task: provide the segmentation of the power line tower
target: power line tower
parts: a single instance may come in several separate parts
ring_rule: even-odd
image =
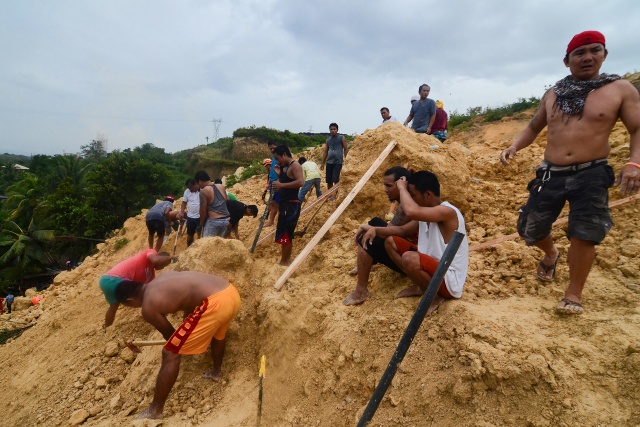
[[[219,136],[219,132],[220,126],[223,121],[220,117],[220,119],[214,119],[216,118],[212,119],[212,122],[214,126],[214,131],[212,143],[217,141]]]

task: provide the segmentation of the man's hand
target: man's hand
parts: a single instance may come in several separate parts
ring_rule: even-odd
[[[133,340],[127,340],[125,343],[126,345],[132,352],[137,353],[141,353],[141,352],[140,348],[133,344]]]
[[[623,194],[632,194],[637,192],[640,188],[640,168],[633,165],[628,164],[622,168],[617,177],[614,184],[616,186],[620,186],[620,192]]]
[[[400,189],[407,189],[407,182],[406,177],[402,176],[396,181],[396,185],[400,191]]]
[[[272,188],[277,191],[278,190],[281,188],[282,188],[282,183],[278,181],[273,181]]]
[[[320,170],[324,170],[324,164],[321,164],[320,166]]]
[[[371,227],[370,229],[365,232],[362,238],[362,246],[365,251],[368,247],[373,241],[377,234],[376,233],[375,227]]]
[[[371,228],[371,226],[367,224],[363,224],[361,225],[360,225],[356,232],[354,239],[355,243],[358,244],[358,238],[364,234]]]
[[[431,127],[429,126],[428,126],[425,131],[426,134],[431,135],[432,133]]]
[[[502,151],[500,155],[500,160],[503,165],[508,165],[510,160],[514,158],[517,152],[516,148],[513,145],[508,148]]]

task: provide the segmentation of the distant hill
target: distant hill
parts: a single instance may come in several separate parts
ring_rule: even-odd
[[[30,156],[18,155],[11,154],[7,153],[3,153],[5,154],[0,154],[0,163],[18,163],[22,165],[27,166],[31,159]]]

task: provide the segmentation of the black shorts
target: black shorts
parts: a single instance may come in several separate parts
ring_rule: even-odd
[[[613,170],[605,161],[593,167],[574,172],[565,173],[561,172],[545,172],[545,168],[537,168],[536,177],[528,184],[529,198],[526,205],[521,208],[517,226],[518,232],[528,246],[533,245],[545,239],[550,234],[552,225],[559,215],[565,204],[568,200],[570,206],[567,236],[599,244],[605,237],[613,225],[608,204],[608,188],[613,185],[615,178]],[[551,173],[547,181],[544,173]]]
[[[276,229],[276,235],[275,242],[279,244],[288,245],[292,244],[295,228],[296,228],[300,213],[300,202],[284,201],[280,201],[278,219]]]
[[[186,225],[187,235],[192,236],[198,231],[201,230],[200,219],[201,218],[193,218],[187,217]]]
[[[386,251],[385,246],[385,239],[377,236],[373,240],[371,244],[369,244],[365,250],[369,256],[373,259],[373,264],[380,263],[399,273],[403,273],[402,269],[395,264]],[[386,227],[387,225],[386,221],[378,217],[374,217],[367,223],[374,227]],[[357,241],[358,245],[362,246],[362,236],[360,236]]]
[[[338,183],[340,179],[340,175],[342,167],[342,164],[326,164],[326,182],[330,185]]]
[[[159,237],[164,237],[165,233],[165,222],[161,220],[153,219],[152,220],[148,220],[147,219],[146,224],[148,231],[150,234],[157,233]]]

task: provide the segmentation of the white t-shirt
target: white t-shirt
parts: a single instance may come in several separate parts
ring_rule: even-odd
[[[459,225],[457,231],[465,235],[461,244],[445,275],[445,284],[450,294],[455,298],[460,298],[462,294],[468,271],[469,257],[469,248],[464,219],[459,210],[454,206],[447,202],[442,202],[442,205],[453,209],[457,214]],[[429,223],[421,221],[419,223],[418,248],[419,252],[430,256],[439,261],[448,245],[444,243],[444,240],[437,223],[433,222]]]
[[[183,202],[187,202],[187,218],[200,218],[200,200],[199,191],[194,193],[193,193],[187,188],[184,193],[183,198]]]

